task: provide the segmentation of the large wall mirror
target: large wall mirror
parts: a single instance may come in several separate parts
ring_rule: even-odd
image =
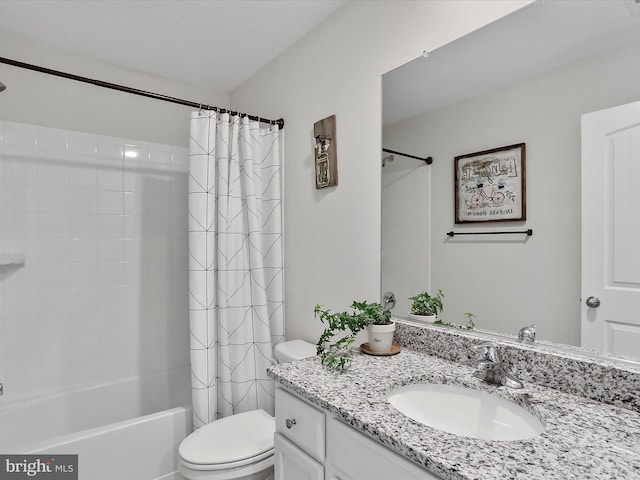
[[[476,315],[476,328],[515,335],[522,326],[536,324],[538,340],[585,347],[583,322],[593,321],[594,310],[587,307],[581,285],[583,273],[582,196],[603,187],[582,180],[581,119],[584,114],[640,101],[640,4],[633,0],[587,1],[561,0],[533,3],[470,34],[383,75],[383,147],[421,157],[433,156],[433,165],[407,157],[382,152],[382,291],[392,290],[398,298],[394,313],[404,317],[409,311],[409,297],[426,290],[434,292],[441,288],[445,294],[443,321],[464,325],[466,311]],[[455,224],[454,199],[454,157],[520,143],[526,143],[526,220]],[[636,319],[602,334],[609,337],[599,350],[640,358],[640,315],[635,313]],[[623,288],[640,291],[640,257],[635,246],[636,266]],[[523,231],[531,229],[534,234],[447,236],[447,232]],[[640,230],[637,210],[628,212],[630,226]],[[640,301],[635,300],[636,308],[627,305],[626,310],[640,312]],[[640,245],[640,237],[627,242],[633,245]]]

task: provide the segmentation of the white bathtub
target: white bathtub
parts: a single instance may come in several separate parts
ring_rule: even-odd
[[[192,413],[188,405],[190,392],[188,383],[190,379],[188,370],[171,371],[73,390],[0,406],[0,453],[36,453],[79,454],[79,480],[144,480],[177,478],[177,448],[181,440],[192,431]]]

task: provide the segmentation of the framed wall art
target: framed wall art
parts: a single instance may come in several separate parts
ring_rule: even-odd
[[[504,221],[526,221],[525,152],[525,143],[512,145],[455,157],[455,224],[468,223]]]

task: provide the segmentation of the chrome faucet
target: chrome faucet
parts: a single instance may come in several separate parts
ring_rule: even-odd
[[[493,384],[515,388],[523,388],[523,383],[508,373],[505,368],[500,356],[500,346],[493,342],[488,341],[476,346],[475,348],[482,351],[477,360],[476,369],[473,374],[476,377]]]
[[[536,334],[536,325],[526,326],[520,329],[518,333],[518,340],[524,343],[534,343]]]

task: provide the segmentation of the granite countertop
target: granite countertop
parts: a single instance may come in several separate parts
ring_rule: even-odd
[[[355,354],[351,367],[345,372],[332,371],[321,365],[318,357],[295,362],[271,366],[268,374],[285,387],[406,457],[423,466],[431,472],[445,479],[485,480],[506,479],[640,479],[640,414],[631,410],[606,404],[531,383],[525,383],[525,388],[517,390],[490,385],[472,376],[471,367],[403,348],[399,355],[382,357]],[[541,419],[545,425],[545,432],[533,439],[514,441],[491,441],[468,438],[440,431],[412,420],[397,411],[386,399],[386,392],[397,386],[422,382],[443,383],[443,381],[491,392],[520,404]]]

